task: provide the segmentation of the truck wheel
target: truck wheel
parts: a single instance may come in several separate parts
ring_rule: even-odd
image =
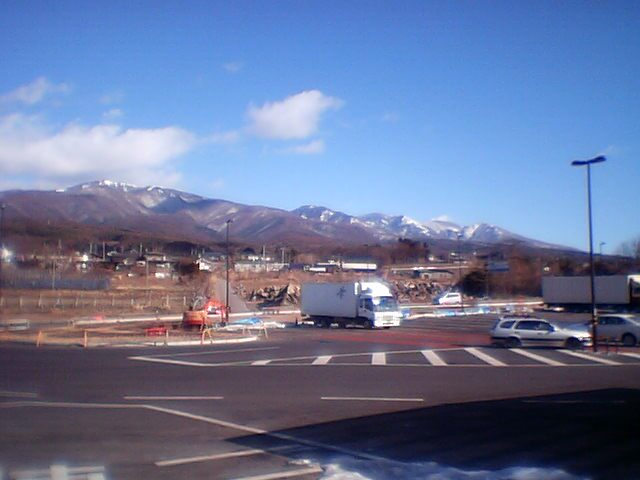
[[[364,327],[367,329],[373,329],[374,327],[374,326],[373,322],[369,319],[367,319],[364,323]]]
[[[625,346],[634,346],[637,344],[637,340],[635,336],[634,335],[629,333],[625,333],[622,337],[622,344]]]

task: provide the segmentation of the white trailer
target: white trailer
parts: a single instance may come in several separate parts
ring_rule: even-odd
[[[601,307],[609,307],[626,309],[640,307],[640,274],[629,275],[596,276],[594,280],[595,294],[595,304]],[[590,276],[557,276],[555,277],[543,277],[542,281],[543,301],[550,306],[559,306],[567,308],[583,308],[591,303]]]
[[[340,327],[345,327],[349,324],[360,325],[369,328],[387,328],[400,325],[402,315],[394,298],[388,286],[381,282],[374,282],[358,281],[356,282],[324,283],[306,283],[302,285],[301,298],[301,313],[310,317],[317,326],[329,327],[332,323],[337,323]]]

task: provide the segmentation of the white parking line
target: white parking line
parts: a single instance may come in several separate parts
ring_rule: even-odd
[[[260,361],[255,361],[251,363],[251,365],[256,366],[260,366],[267,365],[273,360],[258,360]]]
[[[373,365],[386,365],[386,353],[382,352],[377,352],[372,354],[371,363]]]
[[[555,360],[550,359],[546,357],[518,348],[514,348],[509,350],[510,351],[529,358],[548,365],[553,366],[566,366],[566,364]]]
[[[221,396],[124,396],[125,400],[168,400],[193,401],[218,400],[222,400],[225,398]]]
[[[236,478],[235,480],[273,480],[280,479],[289,478],[312,474],[319,473],[323,472],[322,468],[315,466],[302,469],[288,471],[247,477]]]
[[[326,365],[332,359],[332,355],[326,355],[324,356],[318,356],[312,363],[312,365]]]
[[[261,347],[259,348],[231,349],[229,350],[220,350],[201,352],[187,352],[181,353],[161,354],[148,356],[143,358],[156,358],[171,357],[192,356],[213,355],[217,355],[229,353],[248,352],[262,351],[269,350],[276,350],[281,347]]]
[[[136,357],[129,357],[130,360],[142,361],[146,361],[154,363],[169,364],[179,365],[183,366],[204,367],[212,366],[209,364],[203,363],[174,360],[157,358],[142,356]]]
[[[422,350],[421,352],[422,354],[432,365],[437,366],[446,366],[447,364],[435,351],[431,350]]]
[[[105,468],[101,466],[69,467],[62,465],[54,465],[47,469],[31,470],[19,470],[9,472],[9,478],[16,480],[24,480],[73,479],[78,479],[83,478],[99,480],[104,480]]]
[[[265,451],[257,449],[250,449],[252,450],[247,450],[231,452],[220,454],[216,454],[205,456],[201,456],[182,458],[155,462],[155,465],[161,467],[174,466],[207,461],[212,461],[224,459],[242,457],[269,453]]]
[[[27,392],[5,391],[0,391],[0,397],[26,398],[37,398],[39,394],[28,392]]]
[[[477,358],[491,365],[496,366],[506,366],[506,364],[485,353],[480,351],[477,349],[472,347],[464,348],[465,352],[466,351]]]
[[[404,398],[382,397],[321,397],[321,400],[330,401],[369,401],[392,402],[424,402],[424,398]]]
[[[640,359],[640,354],[628,352],[622,352],[621,355],[622,355],[637,359]]]
[[[564,349],[559,351],[563,353],[577,357],[606,365],[617,366],[621,365],[621,363],[617,362],[607,359],[601,358],[583,353],[573,351]]]

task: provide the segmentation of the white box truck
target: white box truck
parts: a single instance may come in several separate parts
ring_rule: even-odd
[[[543,277],[542,284],[543,300],[549,307],[562,307],[570,309],[582,310],[587,309],[591,302],[590,276],[553,276],[551,277]],[[595,276],[594,280],[595,294],[595,302],[597,306],[625,310],[640,309],[640,274],[628,275]]]
[[[369,328],[387,328],[400,325],[402,314],[388,286],[378,281],[357,281],[353,282],[327,283],[306,283],[302,285],[301,294],[301,313],[311,318],[316,326],[328,327],[335,323],[341,327],[345,327],[350,324],[360,325]]]

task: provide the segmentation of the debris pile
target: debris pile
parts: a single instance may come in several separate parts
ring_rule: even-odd
[[[266,307],[270,306],[297,305],[300,301],[300,287],[296,285],[288,284],[284,286],[269,286],[252,291],[243,295],[245,299],[252,302],[256,302],[261,306]]]
[[[392,282],[392,290],[400,302],[404,302],[408,301],[412,302],[429,301],[443,289],[439,284],[432,282],[399,281],[398,281]]]

